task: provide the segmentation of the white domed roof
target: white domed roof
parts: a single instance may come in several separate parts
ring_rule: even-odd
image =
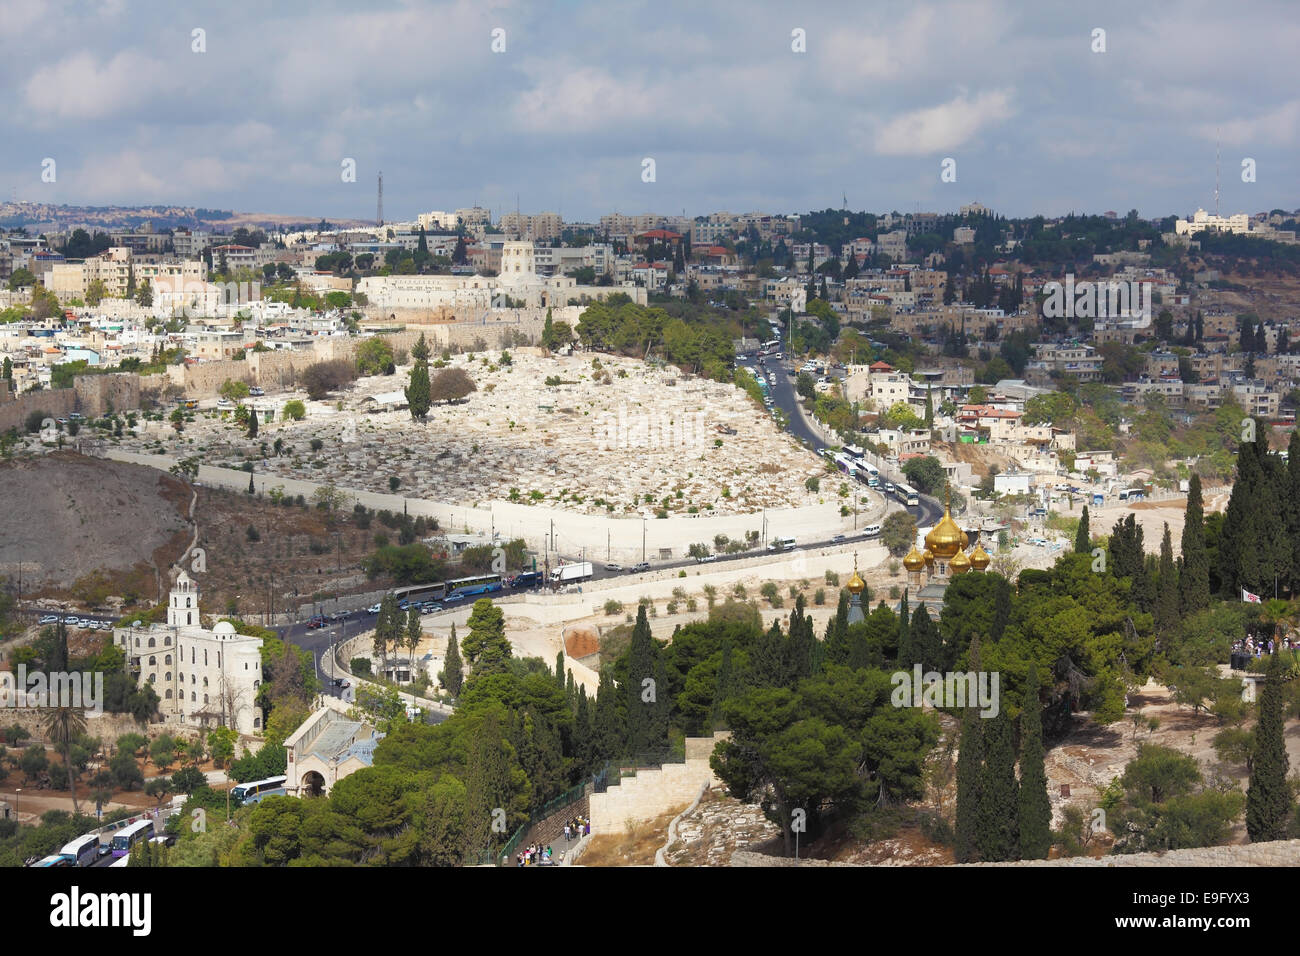
[[[234,636],[238,634],[235,627],[230,621],[221,621],[214,626],[213,631],[214,634],[225,636]]]

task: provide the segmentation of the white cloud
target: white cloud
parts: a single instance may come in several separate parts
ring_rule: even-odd
[[[105,119],[127,112],[153,99],[167,84],[163,64],[128,49],[102,63],[88,52],[78,53],[36,70],[23,88],[25,102],[37,119]]]
[[[972,100],[964,91],[949,102],[933,107],[917,110],[895,118],[886,123],[875,136],[875,150],[878,154],[899,156],[926,155],[960,146],[966,143],[984,127],[1010,118],[1016,111],[1011,105],[1012,90],[993,90],[978,94]]]

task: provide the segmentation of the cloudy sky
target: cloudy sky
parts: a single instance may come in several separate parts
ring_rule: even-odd
[[[594,0],[313,3],[0,2],[0,70],[9,99],[0,119],[0,198],[96,205],[166,203],[318,217],[374,217],[376,172],[384,171],[386,220],[477,203],[502,211],[556,211],[569,220],[590,220],[608,212],[803,211],[830,206],[879,211],[950,210],[974,199],[1009,215],[1138,210],[1150,217],[1212,207],[1216,133],[1222,142],[1223,213],[1300,206],[1300,83],[1295,82],[1300,8],[1295,0],[1222,2],[931,2],[765,3],[748,0]],[[1255,159],[1257,182],[1242,183],[1241,162]],[[41,182],[42,160],[55,159],[56,182]],[[956,182],[941,182],[943,159],[955,159]],[[343,160],[355,160],[356,182],[343,182]],[[654,159],[654,182],[643,182],[644,159]],[[1097,28],[1104,30],[1105,52],[1094,52]]]

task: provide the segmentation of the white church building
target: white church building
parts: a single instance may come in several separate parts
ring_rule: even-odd
[[[159,697],[161,713],[183,725],[197,727],[228,726],[245,735],[257,735],[263,731],[263,715],[255,700],[263,678],[261,663],[262,639],[239,635],[232,624],[223,620],[210,630],[201,625],[198,584],[182,570],[170,592],[166,623],[114,628],[114,642],[126,652],[128,669],[138,672],[140,687],[151,683]]]

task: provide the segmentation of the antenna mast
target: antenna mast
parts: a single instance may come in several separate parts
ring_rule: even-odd
[[[377,228],[382,227],[384,222],[383,211],[383,181],[382,170],[378,174],[377,204],[376,223]]]

